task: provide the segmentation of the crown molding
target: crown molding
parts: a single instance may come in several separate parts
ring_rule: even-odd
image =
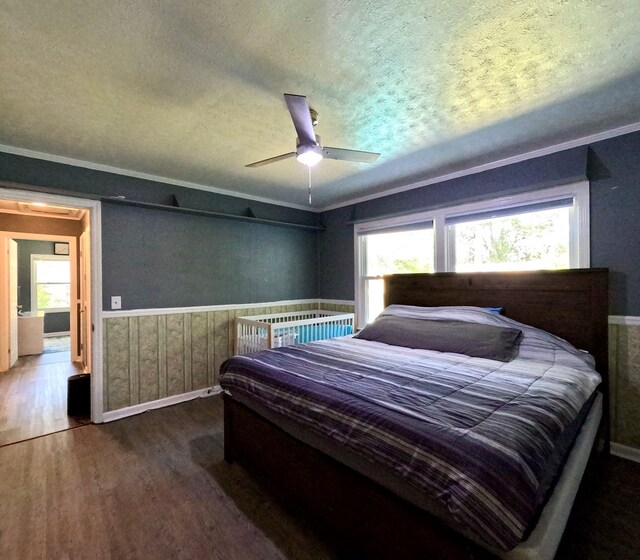
[[[634,132],[640,131],[640,121],[633,123],[553,145],[501,159],[467,168],[461,170],[414,182],[377,193],[351,199],[338,203],[319,208],[318,212],[323,212],[404,192],[482,172],[502,167],[532,159],[605,140]]]
[[[350,199],[337,203],[317,208],[276,200],[218,188],[207,185],[150,174],[32,150],[0,144],[0,152],[99,171],[189,188],[295,209],[319,213],[408,191],[427,186],[498,168],[574,148],[635,132],[640,131],[640,121],[596,133],[490,162],[462,169],[458,171],[420,180],[380,192]]]
[[[197,183],[140,172],[63,156],[0,144],[0,152],[21,156],[93,170],[161,183],[205,191],[218,194],[295,209],[314,212],[320,211],[306,206],[262,197],[254,196]]]

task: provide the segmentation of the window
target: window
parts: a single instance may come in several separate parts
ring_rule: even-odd
[[[510,208],[501,211],[473,214],[445,220],[449,242],[451,270],[455,272],[486,271],[502,271],[570,268],[570,221],[573,199],[565,199],[546,204],[536,204]]]
[[[460,272],[577,268],[589,266],[589,186],[587,181],[567,186],[447,208],[442,208],[429,212],[356,224],[356,305],[360,326],[372,321],[383,308],[383,275],[392,273],[445,271]]]
[[[57,310],[70,310],[70,266],[69,257],[48,255],[31,255],[31,307],[33,313],[40,314],[46,311]]]
[[[356,225],[356,245],[359,265],[357,271],[358,312],[361,325],[371,321],[383,310],[383,275],[399,273],[433,272],[435,268],[434,257],[434,239],[433,220],[423,219],[421,215],[417,215],[400,226],[394,225],[396,219],[385,220]]]
[[[363,308],[365,322],[371,322],[383,309],[383,275],[397,273],[428,272],[434,272],[433,225],[429,222],[406,227],[399,229],[388,228],[377,231],[362,232],[359,237],[362,259],[362,271],[361,280],[363,297],[366,303]]]

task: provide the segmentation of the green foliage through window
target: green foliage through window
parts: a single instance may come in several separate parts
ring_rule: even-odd
[[[569,268],[569,218],[568,209],[563,208],[532,213],[457,224],[452,227],[455,239],[455,271],[492,270],[514,270],[526,268],[552,269]]]

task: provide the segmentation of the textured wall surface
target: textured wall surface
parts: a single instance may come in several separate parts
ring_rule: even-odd
[[[262,314],[287,312],[319,308],[317,303],[244,309],[104,319],[104,344],[104,411],[110,411],[212,386],[217,384],[220,365],[233,354],[235,317]],[[335,311],[353,312],[353,306],[330,304],[321,304],[320,308]]]
[[[283,91],[308,95],[320,115],[317,131],[327,145],[382,152],[382,158],[372,167],[325,160],[314,171],[319,206],[474,162],[493,159],[637,120],[640,103],[640,38],[637,32],[638,0],[554,0],[518,2],[512,0],[427,2],[420,0],[355,0],[339,2],[244,0],[233,2],[95,2],[23,0],[1,0],[1,47],[12,55],[0,58],[0,75],[11,76],[0,85],[0,143],[306,205],[305,171],[294,159],[259,169],[244,169],[245,163],[295,150],[295,133],[282,97]]]
[[[317,298],[317,235],[315,231],[235,221],[109,204],[103,205],[103,309],[110,309],[110,296],[121,295],[123,309],[137,309],[249,303],[257,301],[277,301]]]
[[[640,448],[640,326],[620,325],[610,325],[609,334],[610,366],[611,416],[612,441],[628,446]]]

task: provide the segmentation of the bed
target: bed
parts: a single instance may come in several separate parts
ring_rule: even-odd
[[[412,307],[473,306],[477,309],[460,308],[458,318],[494,325],[521,323],[546,330],[591,353],[602,380],[599,394],[593,391],[600,380],[590,365],[591,358],[545,334],[525,326],[519,353],[537,352],[537,345],[552,344],[554,357],[539,374],[531,371],[533,360],[523,370],[521,358],[501,364],[494,359],[397,347],[378,342],[341,339],[275,351],[256,359],[233,359],[225,365],[221,382],[225,390],[225,459],[238,461],[267,475],[293,503],[312,512],[331,532],[342,549],[373,557],[492,558],[552,558],[595,439],[607,442],[607,271],[591,269],[551,272],[411,275],[396,275],[385,278],[385,303],[401,314],[412,313]],[[513,409],[529,410],[541,390],[551,395],[576,385],[573,393],[534,413],[545,418],[534,426],[538,434],[530,450],[516,452],[493,431]],[[410,380],[433,413],[452,416],[455,430],[443,430],[439,419],[416,418],[422,409],[407,397],[403,384],[390,390],[390,374],[400,371]],[[553,477],[538,467],[551,452],[545,441],[572,432],[558,456]],[[267,369],[295,372],[297,386],[286,374],[268,381],[259,367],[251,371],[251,363],[267,361]],[[380,388],[368,387],[375,378],[393,399],[384,401],[384,422],[378,412]],[[319,401],[307,401],[304,384],[322,388],[324,395]],[[271,384],[268,401],[262,401],[248,388]],[[532,419],[525,416],[509,429],[517,448],[519,430]],[[498,318],[477,307],[500,306],[508,319]],[[364,428],[353,419],[354,410],[376,421]],[[376,440],[373,434],[393,423],[394,432]],[[522,464],[520,456],[537,454],[538,463]],[[429,384],[414,381],[426,376],[417,366],[429,368]],[[342,386],[326,373],[332,368],[340,373]],[[465,408],[456,408],[461,395],[470,396]],[[307,364],[304,375],[297,375],[295,362]],[[482,416],[486,403],[496,408],[486,418]],[[386,459],[383,450],[392,446],[396,455]],[[359,438],[365,442],[358,451],[350,442]],[[427,489],[438,499],[421,499]],[[343,404],[339,397],[348,386],[350,391]],[[557,379],[575,375],[561,386]],[[481,480],[473,495],[468,487]],[[574,382],[585,377],[584,388]],[[470,417],[473,429],[464,428]],[[509,396],[521,384],[520,393]],[[422,432],[410,430],[420,424]],[[423,432],[432,434],[422,442]]]

